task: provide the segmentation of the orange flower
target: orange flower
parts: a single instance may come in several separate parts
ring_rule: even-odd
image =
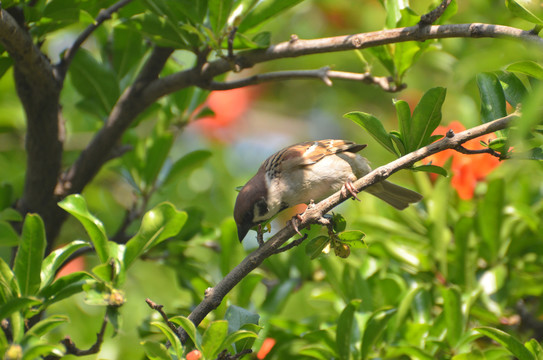
[[[499,165],[499,159],[489,154],[482,154],[470,155],[462,154],[454,150],[446,150],[428,157],[423,162],[427,164],[431,163],[434,165],[443,166],[448,159],[452,157],[451,171],[453,172],[451,183],[456,190],[460,198],[467,200],[473,198],[475,186],[478,182],[483,180],[491,173],[493,169]],[[485,148],[479,141],[488,142],[497,137],[493,134],[488,134],[466,142],[463,146],[471,150],[476,150]],[[465,128],[459,121],[452,121],[448,127],[439,126],[433,133],[443,135],[450,129],[457,133],[465,130]],[[438,175],[432,174],[433,180]]]
[[[186,359],[189,360],[199,360],[202,356],[201,352],[200,351],[195,349],[196,350],[193,350],[186,355]]]
[[[206,104],[214,113],[213,115],[200,118],[194,121],[193,125],[198,128],[208,137],[214,140],[225,141],[230,141],[236,132],[233,127],[242,117],[248,109],[254,97],[255,93],[253,89],[246,87],[223,91],[212,91],[207,99]],[[202,109],[197,109],[196,112],[198,112]]]
[[[265,358],[272,349],[275,344],[276,344],[276,340],[272,338],[266,338],[263,342],[261,347],[257,354],[257,359],[261,360]]]

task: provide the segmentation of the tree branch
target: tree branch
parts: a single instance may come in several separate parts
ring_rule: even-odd
[[[61,85],[53,75],[53,69],[48,59],[33,42],[29,33],[17,23],[9,13],[0,9],[0,43],[8,52],[10,56],[14,61],[14,70],[15,86],[25,112],[27,128],[25,146],[27,155],[25,181],[23,193],[17,205],[17,209],[24,214],[28,212],[36,212],[41,215],[46,225],[47,236],[49,243],[56,235],[55,226],[51,226],[60,210],[56,204],[58,199],[53,195],[61,169],[61,164],[64,136],[64,124],[60,115],[59,100]]]
[[[520,116],[516,113],[510,115],[456,134],[451,137],[445,137],[438,141],[408,154],[374,170],[365,176],[359,179],[353,184],[358,191],[362,191],[370,186],[387,178],[397,171],[411,167],[417,162],[433,154],[449,149],[453,149],[474,138],[506,128],[515,119]],[[289,239],[296,233],[292,225],[287,225],[279,231],[265,243],[246,257],[242,262],[233,269],[214,287],[207,290],[205,298],[191,313],[188,318],[197,326],[209,313],[220,305],[224,297],[248,274],[257,267],[267,258],[272,255]],[[312,224],[318,223],[323,216],[335,207],[347,199],[339,191],[305,211],[298,226],[299,230],[305,228]],[[187,341],[187,335],[180,327],[178,334],[182,342]]]
[[[65,53],[58,65],[56,67],[56,75],[60,82],[64,80],[69,66],[75,55],[81,46],[92,33],[105,21],[111,18],[113,14],[132,1],[133,0],[121,0],[106,9],[100,11],[93,24],[90,24],[77,38],[69,49]]]
[[[253,85],[269,82],[291,80],[295,79],[314,78],[320,79],[328,86],[332,86],[331,78],[336,79],[358,81],[368,84],[374,84],[380,86],[384,91],[391,92],[396,92],[405,88],[405,85],[397,85],[393,83],[393,79],[389,77],[374,77],[369,72],[363,73],[358,73],[338,71],[333,71],[328,66],[317,70],[308,70],[280,71],[254,75],[246,78],[225,82],[218,82],[212,81],[208,84],[199,86],[209,90],[228,90]]]
[[[419,25],[408,27],[372,32],[308,40],[296,39],[280,43],[263,49],[244,51],[237,54],[235,62],[240,69],[249,68],[259,63],[280,59],[316,54],[368,48],[388,44],[409,41],[423,41],[432,39],[453,38],[514,38],[533,42],[543,48],[543,39],[531,32],[507,26],[479,23],[470,23],[468,24],[438,25],[420,27]],[[153,81],[145,91],[144,97],[155,100],[166,95],[192,85],[203,86],[210,83],[213,78],[232,69],[231,61],[224,59],[218,59],[205,65],[201,72],[195,73],[194,69],[179,72]]]
[[[84,350],[79,349],[74,343],[68,335],[67,337],[60,342],[66,347],[66,354],[71,354],[77,356],[82,356],[94,354],[98,353],[100,349],[103,342],[106,328],[108,321],[105,315],[100,330],[97,334],[96,342],[88,349]]]
[[[428,13],[421,16],[421,21],[420,19],[419,25],[424,26],[432,24],[440,18],[443,14],[447,8],[450,4],[452,0],[443,0],[441,4],[439,6]]]

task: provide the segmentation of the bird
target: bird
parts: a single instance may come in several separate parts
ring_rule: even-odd
[[[321,201],[339,190],[347,197],[347,192],[355,199],[357,191],[352,183],[370,172],[371,168],[368,160],[358,153],[367,146],[346,140],[327,139],[322,140],[302,142],[286,147],[267,158],[262,164],[255,175],[243,186],[237,196],[234,208],[234,217],[237,227],[238,237],[240,242],[244,239],[250,229],[269,220],[281,211],[295,205]],[[365,191],[388,203],[397,209],[402,210],[424,198],[419,193],[384,180],[368,187]]]

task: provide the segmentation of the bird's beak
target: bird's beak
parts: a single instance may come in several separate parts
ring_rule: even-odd
[[[252,226],[251,224],[244,224],[236,223],[238,231],[238,238],[241,244],[242,241],[245,237]]]

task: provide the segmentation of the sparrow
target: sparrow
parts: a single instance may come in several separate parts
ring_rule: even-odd
[[[307,204],[320,201],[340,190],[347,197],[347,191],[355,198],[357,192],[352,183],[372,171],[367,160],[358,153],[367,146],[344,140],[330,139],[298,143],[285,148],[272,155],[263,162],[258,171],[243,187],[238,194],[234,208],[234,217],[237,227],[240,243],[251,228],[268,220],[284,209],[300,204]],[[402,211],[410,204],[421,200],[423,196],[418,193],[387,181],[381,181],[364,190]]]

